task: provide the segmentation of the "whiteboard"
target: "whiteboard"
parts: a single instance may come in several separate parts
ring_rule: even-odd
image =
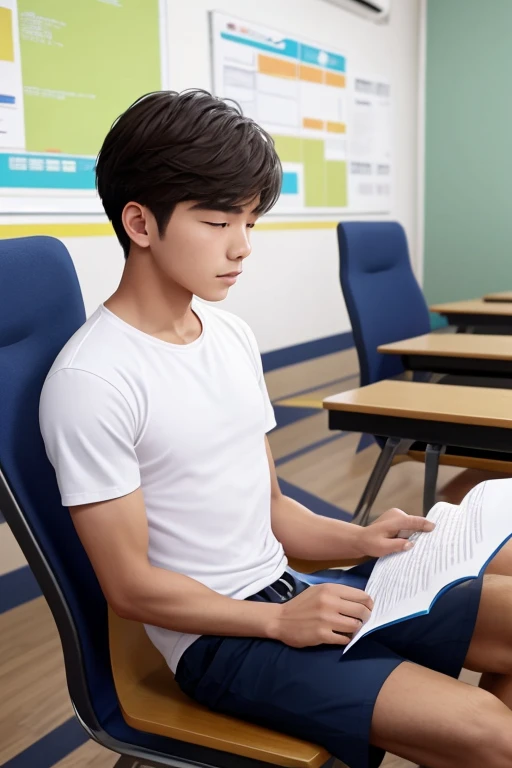
[[[391,134],[389,127],[391,96],[390,83],[384,78],[374,78],[367,89],[367,78],[351,77],[347,52],[285,34],[275,29],[245,21],[214,10],[210,15],[213,90],[218,96],[236,101],[245,115],[251,117],[273,136],[283,167],[283,183],[281,195],[273,213],[281,215],[327,214],[365,212],[389,212],[392,202]],[[384,98],[382,84],[387,92]]]

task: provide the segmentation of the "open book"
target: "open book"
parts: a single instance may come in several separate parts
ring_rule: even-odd
[[[410,551],[392,554],[379,558],[364,590],[374,601],[374,607],[370,618],[353,637],[351,641],[345,648],[344,653],[366,634],[380,628],[429,612],[432,606],[442,593],[458,582],[477,577],[496,553],[512,535],[512,479],[503,479],[483,482],[472,489],[458,506],[440,502],[434,505],[426,517],[437,524],[433,532],[412,534],[409,540],[416,543]]]

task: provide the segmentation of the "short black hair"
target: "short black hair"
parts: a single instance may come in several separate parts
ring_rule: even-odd
[[[161,91],[146,94],[133,103],[113,124],[103,143],[96,164],[96,186],[105,210],[127,257],[131,242],[122,224],[122,210],[132,200],[148,207],[155,217],[161,237],[178,202],[195,200],[207,208],[227,210],[261,196],[256,213],[260,215],[270,210],[277,200],[281,190],[282,170],[272,137],[250,118],[243,115],[237,104],[220,99],[203,90],[191,89],[183,92]]]

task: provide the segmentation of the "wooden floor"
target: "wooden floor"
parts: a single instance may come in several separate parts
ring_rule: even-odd
[[[329,433],[326,413],[321,410],[321,399],[327,395],[356,387],[358,383],[355,350],[342,352],[274,371],[266,376],[268,388],[276,409],[278,427],[269,436],[279,476],[291,495],[296,494],[302,502],[305,497],[313,511],[352,513],[379,452],[373,441],[358,435]],[[63,768],[111,768],[118,757],[90,741],[58,753],[62,741],[59,726],[68,731],[74,724],[70,721],[73,715],[66,688],[60,644],[52,618],[43,597],[18,605],[0,616],[0,765],[16,768],[48,768],[53,765]],[[373,509],[376,514],[391,506],[399,506],[407,512],[421,514],[423,466],[411,461],[392,468]],[[7,526],[4,522],[0,527],[0,575],[14,572],[26,563]],[[461,495],[466,489],[460,470],[442,467],[440,471],[440,490],[449,485],[452,493],[459,483]],[[388,768],[406,768],[412,764],[388,754],[384,764]],[[475,683],[478,677],[467,675],[466,680]],[[58,759],[48,762],[53,749]],[[470,482],[480,480],[477,473]]]

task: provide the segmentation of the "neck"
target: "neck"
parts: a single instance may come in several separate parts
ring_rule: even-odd
[[[173,281],[157,267],[149,249],[136,249],[132,247],[124,269],[118,289],[104,302],[105,307],[129,324],[150,335],[175,343],[191,343],[200,333],[200,322],[191,309],[192,293]]]

